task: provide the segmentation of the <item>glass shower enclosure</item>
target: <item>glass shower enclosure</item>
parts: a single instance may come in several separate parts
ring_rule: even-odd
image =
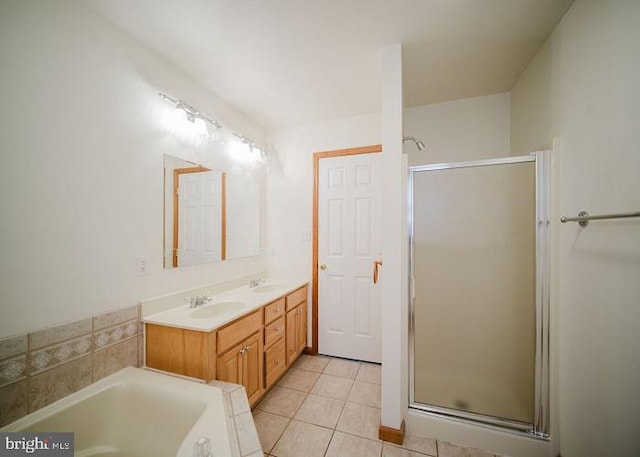
[[[540,437],[548,437],[548,222],[548,152],[540,152],[528,156],[410,167],[409,190],[411,286],[410,297],[410,381],[411,407],[435,414],[475,421],[522,431]]]

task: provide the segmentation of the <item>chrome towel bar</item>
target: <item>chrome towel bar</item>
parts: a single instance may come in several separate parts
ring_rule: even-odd
[[[629,218],[640,217],[640,212],[633,212],[612,214],[600,215],[591,215],[586,211],[580,211],[576,217],[569,217],[563,216],[559,219],[562,223],[571,222],[578,222],[580,226],[585,227],[587,226],[590,220],[612,219]]]

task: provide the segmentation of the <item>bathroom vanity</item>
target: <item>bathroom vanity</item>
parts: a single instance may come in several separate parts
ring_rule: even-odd
[[[190,308],[186,305],[144,318],[146,363],[147,367],[203,380],[207,382],[215,379],[244,386],[251,406],[257,403],[263,395],[286,371],[306,347],[307,327],[307,283],[268,283],[253,288],[243,287],[212,297],[211,303],[195,308]]]

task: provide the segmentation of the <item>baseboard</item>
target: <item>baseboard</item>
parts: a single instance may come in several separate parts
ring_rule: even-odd
[[[405,422],[403,419],[400,429],[396,429],[391,427],[380,425],[379,430],[379,439],[388,442],[402,446],[405,434]]]
[[[312,355],[318,355],[317,351],[316,351],[311,347],[308,346],[304,348],[302,352],[303,354]]]

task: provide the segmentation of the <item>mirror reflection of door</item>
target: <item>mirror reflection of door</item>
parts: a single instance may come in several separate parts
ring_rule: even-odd
[[[220,223],[222,219],[222,173],[202,167],[190,167],[174,169],[174,206],[173,267],[194,265],[213,262],[221,260],[222,246],[222,232]]]

